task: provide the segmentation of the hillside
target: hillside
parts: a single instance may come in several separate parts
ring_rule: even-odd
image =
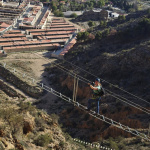
[[[39,52],[15,53],[11,53],[5,58],[0,58],[0,146],[0,150],[72,150],[97,149],[86,145],[84,143],[80,144],[72,140],[75,138],[91,143],[98,143],[104,146],[119,150],[149,150],[150,142],[146,141],[112,125],[106,123],[93,117],[86,112],[63,100],[48,92],[37,85],[37,83],[43,83],[50,88],[52,88],[73,99],[74,78],[67,73],[74,73],[83,77],[79,81],[77,97],[77,101],[86,107],[89,98],[92,92],[87,83],[94,81],[97,76],[100,77],[103,87],[111,91],[106,93],[102,98],[100,108],[100,114],[112,119],[138,131],[148,135],[149,125],[150,118],[148,114],[138,109],[133,105],[129,105],[119,99],[112,96],[112,92],[117,93],[120,97],[124,97],[130,101],[149,110],[150,108],[150,94],[149,90],[150,84],[150,52],[149,48],[150,42],[150,16],[149,11],[142,11],[127,16],[125,20],[116,20],[107,23],[106,27],[97,26],[88,29],[89,35],[85,32],[85,36],[80,39],[77,38],[78,42],[74,46],[65,56],[65,60],[57,60],[50,57],[50,52],[44,51]],[[123,91],[124,90],[138,96],[136,97]],[[89,80],[85,82],[84,78]],[[92,109],[95,110],[95,105]],[[140,97],[144,99],[136,98]]]
[[[1,103],[0,110],[1,123],[0,128],[0,149],[3,150],[17,149],[18,150],[36,150],[34,149],[43,150],[58,149],[76,149],[82,146],[75,146],[73,139],[67,134],[62,132],[59,124],[58,123],[57,116],[53,114],[53,115],[49,116],[46,112],[36,109],[36,107],[32,106],[30,102],[23,102],[23,100],[22,99],[16,100],[13,98],[11,98],[6,95],[1,91],[0,92],[1,97],[0,102]]]
[[[90,147],[86,147],[78,143],[74,142],[73,138],[69,134],[63,130],[59,121],[59,116],[54,113],[48,115],[48,111],[46,108],[42,110],[38,109],[34,104],[43,98],[45,100],[50,98],[55,100],[58,99],[51,94],[44,92],[39,88],[29,81],[28,81],[26,77],[20,76],[19,72],[24,72],[28,75],[33,77],[38,81],[43,73],[44,69],[45,60],[40,58],[33,54],[27,53],[16,53],[10,54],[5,58],[0,60],[0,150],[51,150],[49,149],[61,150],[80,149],[78,148],[87,149],[91,149]],[[13,68],[17,69],[15,74],[9,71]],[[1,66],[2,62],[6,63],[6,69]]]
[[[127,20],[121,22],[115,21],[110,24],[108,24],[106,28],[102,29],[97,27],[93,30],[92,34],[96,34],[97,30],[101,30],[99,31],[102,32],[109,28],[110,31],[108,35],[100,39],[88,40],[82,40],[77,43],[70,51],[65,57],[65,61],[58,61],[63,67],[68,68],[72,72],[74,72],[91,81],[94,81],[96,75],[102,79],[102,83],[104,87],[122,96],[139,105],[144,107],[149,110],[150,106],[148,103],[150,102],[149,95],[150,97],[149,88],[150,82],[149,78],[150,74],[150,56],[149,45],[150,41],[149,32],[150,34],[149,25],[149,15],[148,11],[141,12],[139,17],[135,14],[130,16]],[[65,127],[67,126],[69,133],[74,136],[80,136],[83,138],[89,139],[94,141],[98,140],[102,137],[107,139],[111,136],[115,138],[119,136],[126,137],[131,137],[131,135],[127,134],[116,129],[112,129],[110,125],[103,124],[91,118],[78,110],[72,108],[67,110],[63,113],[68,117],[62,119]],[[130,106],[125,103],[114,98],[110,94],[106,94],[106,96],[102,99],[102,103],[107,103],[109,107],[105,108],[101,107],[100,112],[102,114],[117,121],[136,129],[147,129],[146,135],[148,131],[149,121],[149,115],[135,108]],[[50,75],[52,75],[49,79],[54,81],[55,87],[64,94],[72,98],[73,85],[74,79],[65,72],[59,70],[59,66],[52,65],[52,68],[48,68]],[[87,101],[90,96],[90,89],[86,84],[79,80],[79,84],[77,100],[80,104],[87,105]],[[147,103],[124,92],[118,88],[118,87],[123,89],[144,99]],[[87,71],[80,70],[78,67],[79,67]],[[83,134],[81,136],[80,133],[82,130]],[[113,84],[105,83],[107,81]],[[80,119],[76,117],[80,115]],[[71,65],[73,64],[77,66]]]

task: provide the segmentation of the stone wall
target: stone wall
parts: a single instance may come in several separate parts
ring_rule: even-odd
[[[5,77],[5,80],[11,83],[21,90],[25,93],[32,97],[37,98],[42,95],[43,90],[36,86],[32,86],[25,82],[20,79],[8,70],[1,66],[0,67],[0,77],[1,75],[4,79]]]

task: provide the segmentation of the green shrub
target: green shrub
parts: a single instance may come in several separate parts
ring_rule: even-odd
[[[107,22],[105,21],[100,21],[100,27],[106,27],[107,26]]]
[[[95,22],[91,21],[88,22],[89,27],[95,26]]]
[[[75,13],[73,13],[69,16],[72,18],[76,18],[77,16],[77,14]]]
[[[17,133],[22,126],[23,122],[23,116],[17,113],[19,112],[17,110],[13,108],[9,108],[5,109],[6,108],[2,109],[1,107],[0,112],[0,118],[2,118],[6,123],[7,121],[7,124],[11,127],[11,131],[14,133]]]
[[[100,31],[99,30],[96,34],[95,38],[98,40],[101,40],[102,38],[102,32]]]
[[[46,134],[44,135],[42,135],[38,136],[38,137],[34,142],[37,146],[41,146],[44,147],[48,145],[49,143],[53,141],[50,135]]]
[[[86,32],[79,32],[77,35],[77,41],[82,41],[80,40],[86,41],[87,40],[89,36],[89,32],[85,31]]]
[[[113,142],[113,138],[109,138],[110,144],[110,146],[112,149],[119,150],[117,143],[114,141]]]
[[[102,34],[103,37],[107,37],[109,35],[110,31],[110,29],[105,29],[105,30]]]
[[[125,15],[119,15],[118,20],[120,22],[127,20],[126,19]]]
[[[5,150],[3,146],[1,140],[0,143],[0,150]]]
[[[56,10],[55,12],[54,10],[54,15],[58,17],[64,17],[64,14],[60,11]]]
[[[59,144],[59,146],[63,147],[65,144],[64,140],[63,142],[62,140]]]
[[[51,114],[52,122],[58,124],[59,116],[55,114]]]
[[[121,143],[118,144],[119,149],[123,150],[127,149],[126,148],[125,144],[121,142]]]
[[[23,111],[27,112],[28,110],[30,112],[35,110],[35,108],[36,107],[32,106],[31,102],[23,102],[21,101],[18,105],[20,106],[20,110]]]

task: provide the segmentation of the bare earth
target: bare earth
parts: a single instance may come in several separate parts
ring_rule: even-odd
[[[26,53],[14,53],[10,54],[5,58],[1,60],[0,61],[1,62],[5,62],[7,66],[8,65],[15,69],[20,71],[22,74],[25,73],[26,73],[31,77],[35,79],[44,83],[45,85],[50,87],[50,82],[47,77],[48,76],[46,72],[44,71],[45,67],[46,66],[47,66],[52,62],[56,60],[57,59],[48,58],[50,55],[50,53],[45,51],[45,52]],[[47,111],[48,111],[50,107],[50,103],[51,105],[57,98],[56,96],[50,93],[46,93],[44,96],[39,98],[41,100],[45,100],[43,101],[47,103],[41,107]],[[24,94],[26,97],[27,98],[26,101],[32,101],[30,102],[36,101],[36,100]],[[21,93],[22,95],[22,92]]]

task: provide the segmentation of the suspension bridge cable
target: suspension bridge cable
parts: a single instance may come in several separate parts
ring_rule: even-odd
[[[148,114],[148,115],[150,115],[150,111],[148,109],[141,107],[139,104],[138,107],[137,106],[135,106],[135,103],[133,104],[128,103],[127,101],[124,100],[122,100],[125,99],[125,98],[122,97],[116,94],[110,94],[110,93],[113,93],[110,91],[109,90],[105,89],[108,93],[110,95],[115,98],[117,99],[124,102],[124,103],[127,103],[128,105],[131,105],[132,107],[134,107]],[[126,99],[126,100],[128,100]],[[122,99],[121,98],[122,98]],[[141,107],[141,108],[140,108]]]
[[[127,101],[124,101],[122,100],[124,102],[128,104],[129,105],[131,105],[131,106],[136,108],[148,114],[150,114],[149,110],[133,102],[123,97],[118,95],[115,93],[110,91],[105,88],[103,88],[110,92],[109,94],[110,95],[112,96],[112,94],[110,94],[111,93],[116,94],[114,95],[121,97],[119,98],[117,96],[118,101],[119,100],[121,100],[121,99],[120,98],[121,98],[125,99]],[[75,76],[75,74],[76,73],[72,72],[66,68],[62,66],[59,64],[53,62],[57,68],[58,67],[60,69],[73,77]],[[90,82],[91,84],[91,81],[77,74],[76,75],[78,78],[78,79],[87,84],[88,83]],[[50,61],[44,58],[38,54],[37,53],[33,53],[35,54],[43,59],[48,62],[50,62]],[[132,103],[132,104],[131,104],[127,102],[125,102],[128,101]],[[137,105],[141,108],[136,107],[136,105]],[[135,105],[132,105],[133,103]],[[146,110],[148,111],[145,111]]]
[[[132,134],[140,137],[146,140],[150,141],[150,137],[146,136],[144,133],[140,133],[140,132],[134,129],[127,127],[129,126],[122,125],[122,124],[115,121],[111,119],[109,119],[109,118],[99,114],[98,116],[94,115],[92,111],[88,113],[90,114],[90,115],[98,119],[107,123],[123,130]],[[51,93],[57,96],[58,97],[59,97],[64,100],[74,105],[75,103],[76,105],[74,106],[76,106],[80,109],[84,110],[85,112],[85,106],[84,106],[77,102],[75,102],[69,98],[67,99],[66,99],[67,97],[60,93],[59,95],[54,89],[53,91],[51,87],[51,90],[48,90],[47,86],[43,86],[42,88]]]
[[[149,112],[146,112],[148,111],[150,111],[145,108],[141,106],[140,105],[141,108],[136,107],[135,105],[138,105],[138,104],[132,102],[134,105],[131,104],[121,99],[119,99],[122,98],[124,99],[126,98],[122,97],[106,89],[108,91],[109,91],[109,95],[113,96],[111,97],[117,98],[117,99],[122,101],[128,104],[128,105],[132,105],[131,106],[136,108],[144,112],[149,114]],[[65,72],[73,77],[74,77],[74,73],[69,71],[67,71],[69,70],[63,67],[62,69],[60,65],[57,66],[59,66],[59,69],[63,70],[61,71],[65,71]],[[87,84],[87,82],[92,82],[90,80],[86,79],[81,76],[77,75],[81,78],[78,78],[78,79]],[[112,93],[116,95],[116,96],[115,96],[111,94],[110,93]],[[49,62],[47,59],[45,60]],[[120,97],[120,98],[117,97],[118,96]],[[33,80],[32,77],[31,79]],[[127,98],[126,100],[128,101]],[[148,110],[146,111],[144,110]],[[67,70],[64,70],[65,69]]]
[[[78,78],[76,78],[76,86],[75,97],[75,101],[76,101],[78,89]]]
[[[116,149],[105,147],[107,146],[102,146],[101,143],[100,145],[98,141],[98,144],[95,144],[84,141],[80,140],[76,138],[73,139],[75,140],[73,141],[78,142],[85,145],[95,148],[100,148],[100,150],[102,149],[109,150],[114,150]]]
[[[75,101],[75,97],[76,85],[76,74],[75,74],[74,78],[74,82],[73,95],[73,101]]]
[[[132,101],[130,101],[128,103],[128,100],[126,98],[122,97],[121,96],[114,93],[110,91],[105,88],[105,89],[108,93],[109,95],[119,100],[124,102],[133,107],[135,107],[135,108],[140,110],[148,114],[150,114],[149,110],[135,103],[134,103]],[[91,82],[91,81],[86,79],[81,76],[79,76],[78,79],[85,83]],[[68,70],[66,73],[68,73],[73,77],[74,77],[74,73],[72,72],[69,73]],[[33,78],[27,77],[31,80],[35,80]],[[75,97],[75,93],[77,92],[74,92],[73,100]],[[133,103],[132,104],[130,104],[131,102],[132,102]],[[13,72],[15,70],[14,68]],[[87,81],[84,81],[85,80]],[[113,94],[110,94],[111,93]]]
[[[121,129],[134,135],[138,136],[143,139],[150,141],[150,137],[145,134],[138,131],[134,129],[130,128],[129,127],[115,121],[104,116],[105,115],[100,115],[100,113],[97,117],[94,113],[93,115],[93,111],[90,111],[89,114],[90,115],[96,118],[109,124]],[[74,102],[73,100],[66,96],[58,92],[51,88],[50,88],[42,83],[37,83],[37,87],[38,86],[47,91],[48,92],[49,92],[66,101],[74,105],[80,109],[85,111],[85,106],[84,106],[77,102]],[[15,73],[14,71],[15,70],[11,68],[11,70],[9,69],[10,72]],[[3,67],[7,69],[6,66],[6,64],[2,65],[4,66],[0,65]],[[26,76],[29,81],[29,79],[33,79],[33,78]],[[24,75],[24,74],[25,73],[21,74]]]
[[[117,86],[101,78],[102,81],[107,83],[114,87],[119,89],[126,93],[128,93],[128,94],[133,96],[141,100],[142,101],[146,102],[146,103],[150,104],[150,102],[148,102],[148,101],[133,94],[121,88],[120,88]],[[93,74],[88,71],[87,71],[84,69],[68,61],[64,59],[63,60],[65,61],[73,66],[74,66],[83,71],[97,78],[99,78],[99,77]]]

